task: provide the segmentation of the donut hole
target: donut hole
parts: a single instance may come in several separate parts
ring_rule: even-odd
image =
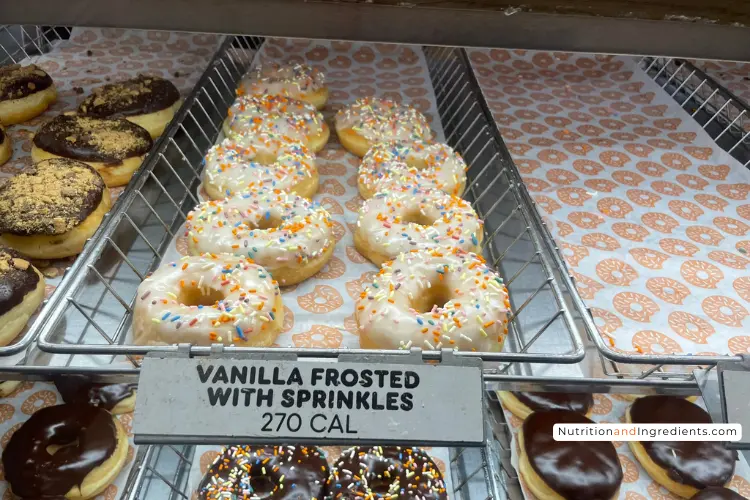
[[[222,292],[209,287],[202,288],[191,286],[186,286],[180,289],[180,293],[177,300],[182,304],[188,306],[209,306],[213,305],[217,302],[222,300],[226,297]]]
[[[54,455],[61,450],[65,448],[72,447],[77,447],[79,444],[78,437],[72,441],[68,443],[60,444],[51,444],[46,447],[46,450],[49,455]]]
[[[432,283],[430,288],[423,289],[421,293],[416,295],[412,300],[412,308],[421,314],[429,312],[433,310],[433,308],[441,308],[453,298],[451,291],[448,287],[444,285],[442,281],[438,281],[437,283]]]
[[[248,222],[248,225],[255,229],[263,230],[277,228],[283,223],[282,218],[269,214],[268,215],[260,218],[260,219]]]
[[[274,482],[274,478],[266,475],[255,475],[250,477],[250,484],[252,488],[253,494],[260,498],[267,498],[274,493],[278,486]]]
[[[406,213],[402,218],[402,222],[406,224],[415,224],[423,226],[432,226],[437,219],[426,214],[418,210],[413,210]]]

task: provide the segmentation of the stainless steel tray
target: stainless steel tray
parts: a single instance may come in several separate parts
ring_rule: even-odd
[[[95,368],[88,366],[85,370],[106,370],[117,356],[129,355],[135,367],[138,361],[131,356],[157,351],[177,351],[179,346],[139,346],[126,344],[136,289],[143,277],[158,266],[165,249],[197,200],[195,192],[205,151],[213,144],[228,107],[233,102],[235,84],[250,64],[254,50],[263,40],[231,36],[222,47],[151,156],[122,203],[120,212],[114,213],[73,274],[68,287],[48,314],[38,345],[45,352],[99,357]],[[505,279],[511,298],[510,332],[504,353],[457,353],[461,356],[480,357],[487,361],[567,364],[579,362],[585,354],[575,320],[565,296],[570,289],[555,264],[555,251],[543,244],[538,217],[491,132],[492,127],[462,49],[427,47],[424,51],[448,143],[461,152],[469,165],[467,197],[486,222],[485,255]],[[336,357],[341,353],[374,353],[366,350],[277,348],[272,352],[286,352],[308,357]],[[222,352],[230,355],[242,352],[262,352],[270,349],[225,347]],[[211,347],[189,346],[191,354],[207,354]],[[426,358],[439,358],[440,351],[423,352]]]

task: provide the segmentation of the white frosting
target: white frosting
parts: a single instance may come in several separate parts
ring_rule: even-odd
[[[199,345],[209,345],[213,343],[234,344],[252,343],[253,337],[265,332],[276,318],[276,303],[280,293],[279,288],[265,269],[245,258],[227,255],[217,256],[190,256],[173,263],[163,264],[139,286],[134,309],[133,327],[135,343],[141,345],[188,343]],[[221,298],[213,304],[197,305],[184,302],[209,302],[215,298]]]
[[[319,256],[335,243],[330,215],[323,207],[298,196],[277,191],[265,190],[257,192],[247,193],[217,201],[202,202],[188,216],[186,231],[189,253],[195,255],[205,253],[223,253],[247,256],[273,274],[276,269],[304,265],[310,260]]]
[[[325,122],[322,114],[312,105],[298,100],[276,95],[265,95],[261,96],[250,95],[238,97],[228,111],[228,115],[225,123],[225,131],[230,138],[239,135],[254,135],[260,133],[266,134],[275,139],[291,139],[309,142],[309,138],[323,133]]]
[[[507,334],[507,318],[509,307],[507,291],[500,278],[475,254],[454,250],[437,249],[429,251],[425,250],[402,254],[389,264],[384,265],[372,284],[366,287],[357,301],[355,315],[359,328],[374,342],[386,349],[405,349],[416,347],[428,350],[447,348],[469,351],[495,352],[500,350]],[[433,306],[431,311],[421,312],[413,307],[428,306],[437,296],[447,300],[441,307]]]
[[[346,129],[351,129],[359,135],[371,142],[395,140],[428,140],[432,138],[432,132],[426,119],[420,112],[413,108],[385,99],[369,97],[359,99],[352,104],[338,111],[335,118],[336,131],[340,133]]]
[[[423,187],[405,186],[391,191],[381,192],[368,200],[361,207],[357,224],[357,231],[368,247],[380,254],[395,258],[400,253],[431,246],[456,247],[466,251],[478,250],[479,238],[481,238],[482,223],[469,203],[455,196],[446,194],[439,190]]]
[[[376,191],[389,188],[395,185],[415,184],[433,187],[450,194],[461,195],[458,190],[465,185],[467,165],[461,156],[447,144],[421,141],[391,141],[378,143],[372,146],[362,160],[359,171],[359,183],[369,191]]]
[[[300,64],[292,64],[280,65],[273,62],[252,68],[241,80],[238,90],[239,94],[251,95],[255,94],[260,95],[280,95],[295,98],[300,98],[311,92],[317,91],[325,87],[325,74],[309,66]]]
[[[209,150],[205,158],[205,167],[203,175],[204,189],[213,199],[222,198],[235,194],[265,188],[276,189],[288,192],[305,179],[312,177],[315,172],[315,160],[313,154],[300,142],[274,141],[262,135],[238,140],[226,139]]]

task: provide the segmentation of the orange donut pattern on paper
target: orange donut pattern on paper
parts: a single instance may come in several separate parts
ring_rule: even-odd
[[[512,50],[501,51],[502,61],[493,60],[488,50],[472,49],[468,51],[475,71],[481,76],[480,87],[491,102],[502,132],[512,126],[510,152],[568,264],[576,270],[572,274],[602,334],[612,334],[613,348],[633,353],[635,332],[642,332],[638,346],[645,352],[729,352],[728,340],[736,335],[733,325],[744,320],[750,296],[750,236],[750,174],[711,140],[657,84],[643,74],[631,58]]]
[[[693,342],[700,344],[707,344],[707,338],[715,333],[715,330],[708,321],[689,313],[680,311],[676,311],[669,314],[669,325],[678,335]]]
[[[292,335],[292,340],[295,347],[316,348],[337,348],[341,346],[343,338],[343,334],[338,329],[322,325],[313,325],[309,331]]]
[[[596,272],[598,277],[603,281],[611,285],[624,286],[629,286],[638,276],[637,271],[630,265],[618,259],[607,259],[600,262],[596,265]]]

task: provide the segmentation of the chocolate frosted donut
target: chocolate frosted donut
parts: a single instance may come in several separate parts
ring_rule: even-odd
[[[733,477],[737,455],[736,451],[727,449],[721,442],[705,441],[646,441],[640,442],[630,441],[629,444],[635,456],[652,477],[670,491],[686,498],[690,498],[700,490],[714,486],[718,487],[726,485]],[[642,424],[711,424],[712,420],[706,411],[683,398],[667,396],[647,396],[636,400],[627,411],[627,422]]]
[[[594,403],[592,394],[588,393],[567,393],[545,392],[515,392],[501,391],[497,394],[508,410],[518,417],[524,419],[534,411],[557,410],[567,410],[584,415],[589,413]]]
[[[107,186],[112,187],[127,184],[133,173],[140,165],[153,144],[149,133],[142,127],[124,119],[108,119],[87,117],[72,115],[59,115],[43,125],[33,138],[32,159],[36,162],[52,158],[64,158],[76,160],[86,163],[96,169],[102,176]]]
[[[127,456],[127,439],[121,425],[106,410],[84,405],[66,405],[48,407],[38,410],[13,434],[2,455],[5,477],[10,484],[13,494],[23,499],[61,498],[67,495],[90,498],[102,491],[118,474]],[[96,470],[99,481],[87,481],[87,476]],[[51,447],[58,449],[52,454],[47,450]]]
[[[85,163],[64,159],[50,159],[28,167],[15,176],[5,179],[0,184],[0,240],[28,257],[43,259],[60,258],[78,254],[89,237],[94,233],[111,204],[109,191],[96,171]]]
[[[593,422],[579,413],[563,410],[533,412],[524,422],[519,436],[521,455],[519,462],[520,470],[526,484],[538,499],[556,498],[555,494],[567,499],[607,500],[616,498],[623,478],[623,473],[617,453],[611,442],[554,441],[552,427],[556,424],[592,424]]]
[[[174,84],[167,80],[157,76],[140,75],[134,78],[101,86],[93,89],[92,94],[81,103],[78,109],[79,114],[99,118],[124,118],[145,128],[153,138],[161,135],[167,123],[171,120],[179,106],[180,94]]]
[[[692,497],[692,500],[745,500],[745,497],[733,491],[726,488],[714,487],[710,487],[699,492],[699,493]]]
[[[7,134],[4,128],[0,124],[0,165],[2,165],[8,161],[12,156],[12,143],[11,139]]]
[[[17,252],[8,248],[0,247],[0,345],[7,345],[21,332],[44,298],[45,281],[41,273]]]
[[[321,451],[317,447],[291,446],[265,447],[239,446],[231,446],[222,450],[208,470],[198,488],[198,497],[202,500],[252,498],[302,500],[323,498],[325,480],[328,475],[327,463]]]
[[[24,122],[44,112],[50,104],[55,102],[57,93],[52,80],[48,74],[36,65],[20,66],[22,65],[14,64],[0,68],[0,124],[9,125]]]
[[[344,451],[334,464],[327,482],[328,493],[325,498],[330,500],[335,499],[390,498],[418,498],[422,500],[441,499],[448,499],[441,472],[429,456],[423,451],[417,448],[389,447],[353,447]]]
[[[90,405],[103,408],[114,414],[127,413],[133,409],[137,383],[101,384],[92,382],[88,377],[81,375],[67,375],[58,377],[54,381],[55,385],[66,403]]]

